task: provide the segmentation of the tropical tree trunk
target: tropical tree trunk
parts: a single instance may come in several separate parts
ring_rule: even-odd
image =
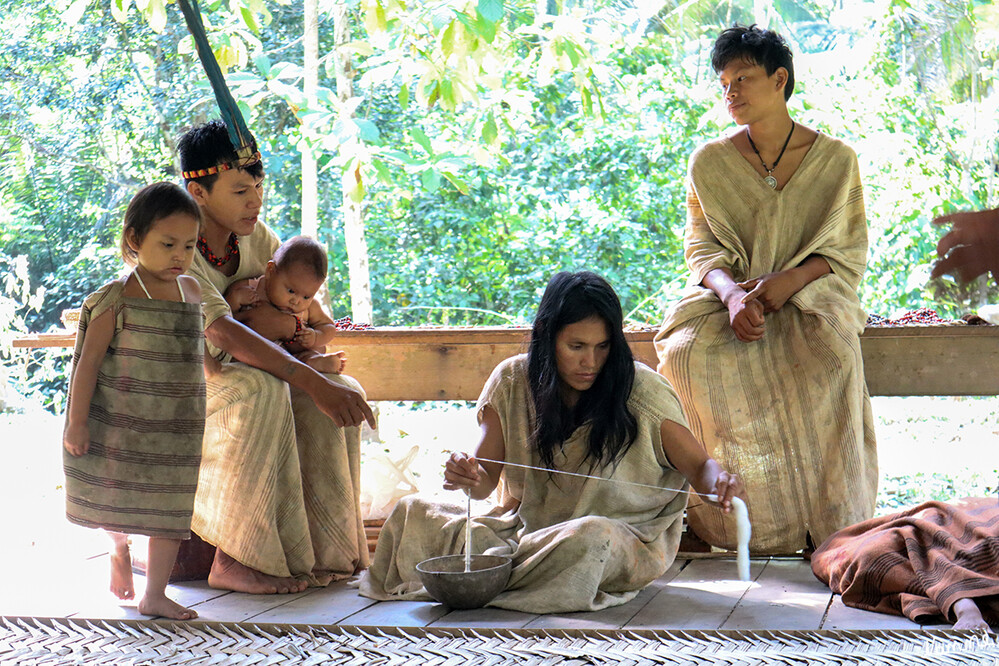
[[[348,263],[348,274],[350,289],[352,316],[355,323],[373,323],[373,315],[367,245],[365,236],[364,209],[363,201],[355,201],[345,189],[342,208]],[[353,76],[354,72],[350,55],[344,47],[350,40],[349,9],[347,3],[341,0],[334,5],[334,36],[336,63],[336,75],[337,95],[342,104],[354,96]],[[353,168],[359,176],[360,166],[355,164]]]
[[[301,156],[301,233],[318,239],[318,169],[316,157],[305,141],[300,144]],[[304,22],[303,31],[304,53],[303,62],[304,76],[303,91],[308,104],[313,105],[316,100],[316,93],[318,85],[318,0],[304,0]]]
[[[301,162],[301,233],[318,240],[319,234],[318,203],[318,161],[315,154],[306,141],[300,142]],[[317,99],[319,60],[318,15],[318,0],[304,0],[303,15],[303,44],[304,48],[303,61],[303,92],[309,106],[315,106]],[[329,291],[324,281],[319,291],[318,298],[328,312],[331,305]]]

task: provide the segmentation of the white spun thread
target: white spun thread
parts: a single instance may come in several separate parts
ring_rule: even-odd
[[[740,581],[750,581],[750,575],[748,545],[751,535],[751,526],[748,515],[748,510],[744,501],[738,497],[731,498],[733,514],[737,522],[737,568]],[[719,501],[716,494],[707,496],[714,501]]]
[[[471,504],[472,500],[470,491],[468,491],[467,500],[466,516],[465,535],[466,540],[465,547],[465,553],[464,572],[471,572],[471,554],[472,550],[471,531]]]

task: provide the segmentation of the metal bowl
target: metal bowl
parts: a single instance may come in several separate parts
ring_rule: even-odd
[[[506,588],[512,569],[512,561],[510,557],[491,555],[471,555],[470,571],[465,571],[465,555],[438,556],[421,562],[415,566],[421,581],[429,594],[436,600],[452,609],[457,610],[479,608],[487,604]]]

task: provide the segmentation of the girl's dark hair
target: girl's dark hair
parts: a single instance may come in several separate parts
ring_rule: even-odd
[[[588,458],[592,464],[616,462],[628,449],[637,435],[637,421],[627,407],[635,376],[633,355],[623,333],[623,314],[619,299],[610,284],[603,278],[591,272],[585,271],[576,273],[559,272],[551,278],[543,295],[534,321],[528,355],[528,380],[534,411],[532,441],[545,468],[553,469],[555,452],[581,424],[589,421]],[[567,326],[596,315],[605,322],[610,336],[610,347],[607,359],[593,386],[582,393],[574,408],[568,408],[563,400],[556,358],[556,335]]]
[[[210,168],[224,162],[236,162],[239,158],[233,146],[225,122],[220,119],[215,119],[189,129],[178,139],[178,151],[180,158],[182,171],[194,171]],[[219,176],[215,173],[197,178],[188,179],[184,182],[198,182],[210,192]],[[264,174],[263,162],[258,161],[240,168],[255,178],[262,178]],[[254,151],[257,145],[254,141]]]
[[[156,221],[177,213],[189,215],[200,224],[202,220],[201,209],[194,199],[181,187],[173,183],[163,181],[151,184],[143,188],[134,196],[126,209],[120,245],[123,258],[128,265],[135,265],[138,255],[128,244],[128,231],[132,231],[134,243],[141,245],[145,237]]]
[[[327,273],[327,254],[325,249],[318,241],[306,236],[296,236],[283,243],[275,252],[273,260],[278,269],[285,269],[292,265],[302,265],[311,270],[317,279],[325,280]]]
[[[764,67],[768,77],[772,76],[778,68],[783,67],[788,71],[788,79],[784,89],[785,101],[789,99],[794,89],[793,55],[785,40],[778,33],[754,25],[746,26],[738,24],[721,32],[714,45],[711,56],[711,64],[716,73],[720,72],[734,60],[743,60]]]

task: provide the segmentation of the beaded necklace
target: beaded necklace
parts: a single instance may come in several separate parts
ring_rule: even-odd
[[[235,234],[230,233],[226,246],[226,252],[225,256],[221,258],[214,254],[208,246],[204,237],[199,234],[197,242],[197,248],[206,261],[215,266],[220,267],[239,256],[238,240]]]

